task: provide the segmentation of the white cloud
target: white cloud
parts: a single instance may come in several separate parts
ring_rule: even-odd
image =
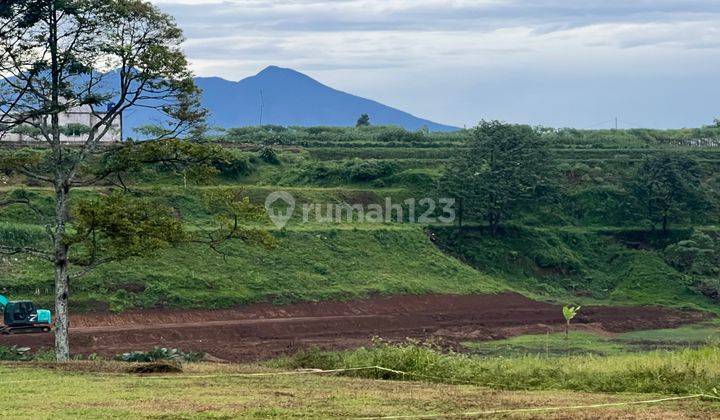
[[[634,120],[654,120],[656,125],[693,125],[710,121],[713,111],[705,95],[693,101],[693,96],[717,90],[711,69],[720,63],[720,2],[693,0],[305,0],[155,0],[160,7],[176,16],[188,39],[185,48],[197,74],[238,79],[249,75],[270,64],[293,67],[338,88],[369,96],[421,115],[454,124],[470,124],[487,117],[537,123],[580,125],[597,114],[623,111],[634,114]],[[622,105],[652,93],[655,102],[644,107]],[[670,84],[685,87],[672,96],[656,96]],[[584,92],[593,106],[578,106],[578,92]],[[606,85],[624,87],[608,97]],[[678,101],[689,105],[683,110],[675,109]],[[505,94],[516,99],[490,97]]]

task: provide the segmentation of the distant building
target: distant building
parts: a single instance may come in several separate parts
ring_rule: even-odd
[[[84,106],[71,109],[66,112],[59,115],[60,124],[62,128],[61,138],[61,142],[66,143],[79,143],[87,140],[87,132],[90,127],[96,124],[102,118],[103,112],[97,112],[93,114],[90,107],[86,105]],[[3,133],[0,137],[0,141],[23,142],[45,141],[33,129],[34,127],[28,125],[17,127],[9,132]],[[106,134],[100,138],[100,142],[122,142],[122,117],[116,118]]]

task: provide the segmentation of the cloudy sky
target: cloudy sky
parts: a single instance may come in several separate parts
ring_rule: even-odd
[[[270,64],[293,68],[340,90],[367,97],[441,123],[470,126],[485,118],[537,125],[587,127],[610,127],[609,121],[618,116],[621,127],[681,127],[707,124],[720,114],[720,0],[210,0],[152,0],[164,10],[174,15],[187,36],[186,51],[198,75],[238,80],[254,74]]]

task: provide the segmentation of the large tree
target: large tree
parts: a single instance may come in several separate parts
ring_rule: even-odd
[[[650,222],[653,229],[660,223],[663,234],[667,232],[670,223],[689,218],[693,212],[700,212],[706,210],[707,204],[701,187],[702,175],[702,170],[700,166],[694,159],[678,155],[662,154],[646,158],[637,169],[629,188],[633,195],[639,202],[640,207],[644,209],[644,215]]]
[[[440,186],[462,205],[461,213],[478,216],[488,223],[492,236],[497,235],[499,226],[521,204],[532,198],[540,198],[543,188],[549,184],[550,173],[549,156],[546,146],[537,132],[528,126],[507,124],[497,121],[483,121],[475,128],[467,146],[467,151],[457,156],[447,169]]]
[[[456,217],[456,224],[460,231],[462,231],[466,214],[472,214],[477,202],[477,196],[473,164],[465,155],[460,155],[449,161],[438,181],[437,192],[440,197],[455,199]]]
[[[0,205],[24,206],[43,223],[49,242],[47,248],[0,243],[0,253],[9,254],[25,252],[48,261],[54,266],[55,296],[55,340],[57,361],[65,361],[69,358],[68,315],[69,279],[103,262],[137,254],[147,249],[188,239],[170,209],[122,193],[128,190],[123,180],[141,165],[154,163],[182,168],[183,173],[209,173],[224,158],[220,149],[173,140],[195,127],[205,113],[199,106],[199,94],[180,48],[183,36],[173,19],[147,2],[139,0],[2,0],[0,4],[0,135],[19,129],[29,130],[46,148],[29,151],[4,151],[0,161],[3,170],[16,172],[37,184],[46,184],[52,192],[54,207],[49,215],[38,203],[37,193],[19,190],[0,198]],[[106,147],[99,142],[122,114],[133,107],[151,109],[160,117],[158,126],[144,132],[148,142]],[[73,188],[95,185],[99,182],[121,186],[116,191],[84,205],[70,201]],[[80,130],[61,125],[61,114],[80,106],[95,116],[93,124]],[[73,146],[61,143],[62,134],[69,129],[83,136],[83,141]],[[235,229],[223,232],[223,236],[231,237],[238,231],[236,222]],[[242,202],[224,209],[233,211],[247,204]],[[220,238],[210,236],[207,241],[211,243]]]

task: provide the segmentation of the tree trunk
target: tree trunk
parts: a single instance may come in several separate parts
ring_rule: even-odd
[[[568,320],[566,320],[565,331],[565,339],[568,340],[569,338],[570,321]]]
[[[69,341],[69,313],[68,308],[69,286],[69,279],[68,246],[65,242],[65,225],[68,219],[68,198],[69,188],[63,183],[59,182],[56,188],[56,228],[54,237],[55,293],[55,349],[56,359],[59,363],[68,361],[70,356]]]
[[[495,238],[497,237],[499,224],[500,216],[493,212],[491,212],[489,218],[490,232],[492,237]]]
[[[56,172],[54,177],[55,199],[55,227],[53,239],[55,290],[55,355],[58,362],[67,362],[70,356],[69,341],[69,316],[68,312],[69,278],[68,245],[66,241],[66,224],[69,218],[68,211],[68,203],[71,181],[63,171],[64,161],[61,139],[59,115],[60,101],[60,75],[58,55],[58,13],[54,2],[49,3],[51,15],[49,22],[50,32],[48,41],[51,58],[51,105],[50,124],[54,162],[56,167]]]
[[[67,258],[67,252],[66,247],[61,245],[59,251],[56,246],[56,256],[65,255],[65,258],[59,258],[55,264],[55,353],[57,362],[64,362],[68,361],[70,356],[69,341],[69,319],[68,302],[69,282]]]
[[[461,196],[458,200],[458,226],[461,231],[463,227],[463,216],[464,214],[463,199]]]

